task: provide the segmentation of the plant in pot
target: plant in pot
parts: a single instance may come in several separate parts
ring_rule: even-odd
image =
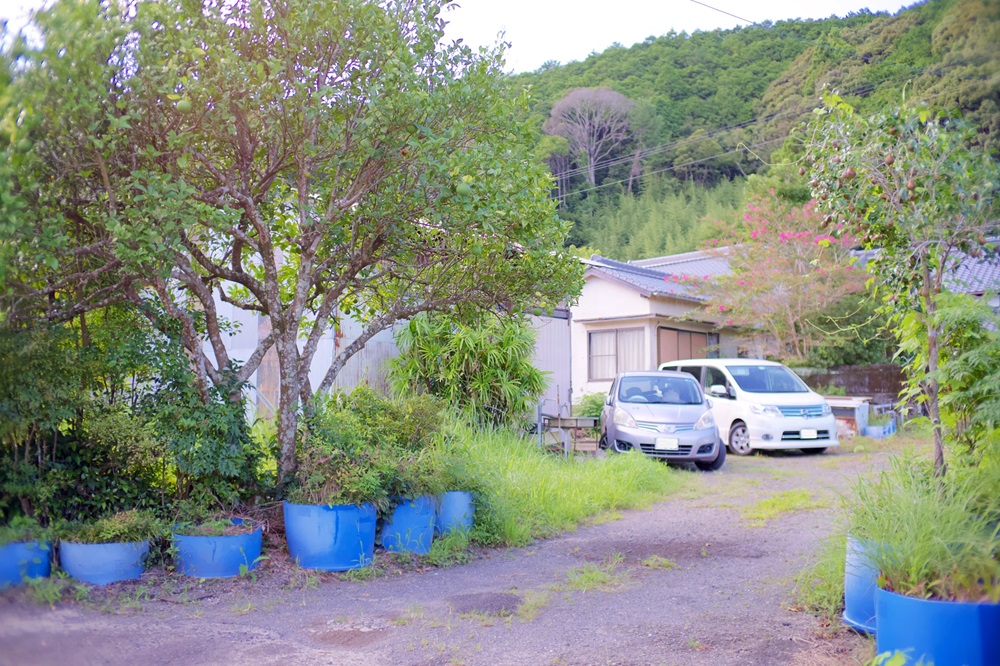
[[[0,525],[0,589],[19,584],[28,578],[48,577],[51,569],[51,549],[48,530],[42,527],[36,520],[23,516],[16,516],[6,525]]]
[[[393,478],[392,491],[397,503],[383,524],[380,535],[382,546],[389,551],[425,554],[429,552],[433,541],[438,507],[438,496],[444,492],[445,488],[441,450],[432,444],[417,450],[408,450],[398,446],[395,456],[397,463],[397,472]]]
[[[253,570],[261,560],[263,526],[259,521],[215,512],[188,508],[174,524],[171,537],[178,571],[186,575],[201,578],[231,578]]]
[[[456,440],[454,433],[443,433],[439,436],[442,452],[442,482],[444,490],[438,497],[438,506],[434,533],[445,536],[453,531],[469,532],[473,526],[475,507],[473,493],[475,485],[475,475],[470,468],[469,458],[458,451],[454,445]]]
[[[908,458],[898,458],[877,479],[858,482],[849,498],[850,535],[866,544],[861,556],[878,575],[875,603],[878,653],[902,652],[915,661],[933,662],[938,665],[1000,663],[1000,568],[1000,467],[989,464],[956,468],[936,478],[929,463]]]
[[[61,525],[56,529],[60,539],[59,558],[61,566],[69,575],[82,581],[101,585],[122,580],[135,579],[141,577],[149,550],[149,540],[161,537],[166,533],[165,525],[152,512],[132,510],[117,513],[89,523],[70,522]]]
[[[298,467],[295,483],[289,492],[283,506],[286,537],[290,555],[301,567],[327,571],[342,571],[368,566],[373,560],[378,508],[388,509],[390,481],[395,474],[395,464],[385,450],[368,446],[361,420],[343,393],[326,399],[318,398],[314,413],[305,419],[297,451]]]

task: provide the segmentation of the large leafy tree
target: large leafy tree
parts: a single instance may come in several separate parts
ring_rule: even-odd
[[[502,72],[502,54],[443,43],[443,0],[241,1],[222,3],[179,0],[135,3],[62,2],[37,16],[39,46],[21,43],[7,70],[12,78],[4,119],[6,166],[2,172],[3,245],[14,248],[4,272],[7,317],[43,313],[54,320],[122,296],[142,305],[155,322],[161,310],[177,321],[200,391],[248,380],[270,348],[276,351],[280,380],[278,435],[283,473],[293,471],[299,411],[310,404],[314,390],[327,390],[346,361],[380,330],[423,311],[475,308],[512,311],[526,304],[548,306],[576,290],[579,267],[559,250],[565,231],[547,200],[551,180],[525,149],[533,140],[525,119],[526,99],[512,92]],[[268,318],[270,331],[240,366],[230,357],[219,301]],[[364,322],[364,333],[332,359],[317,386],[309,378],[321,341],[345,315]]]
[[[992,254],[987,238],[998,230],[997,194],[1000,183],[1000,170],[992,157],[972,147],[975,130],[961,120],[917,103],[891,108],[870,116],[859,115],[836,94],[828,94],[807,135],[807,156],[812,162],[812,188],[826,214],[824,220],[835,233],[849,233],[860,239],[865,248],[874,251],[868,267],[884,297],[884,307],[900,336],[919,330],[924,349],[907,368],[909,379],[920,388],[933,426],[936,471],[944,471],[943,436],[940,407],[942,344],[948,322],[941,315],[942,298],[963,258]]]
[[[593,89],[583,88],[571,91],[554,105],[544,127],[546,133],[563,138],[567,141],[571,152],[585,165],[588,184],[596,186],[596,172],[603,162],[615,155],[630,138],[630,116],[634,103],[631,99],[607,87]]]
[[[731,269],[730,273],[717,276],[683,276],[680,280],[690,285],[704,300],[708,316],[712,319],[744,328],[771,357],[802,363],[823,344],[825,333],[821,322],[832,307],[849,295],[863,290],[864,274],[855,267],[850,252],[853,241],[849,236],[837,238],[822,230],[815,201],[797,207],[772,194],[749,202],[743,222],[724,234],[723,239],[711,241],[717,248],[708,250],[725,258]]]

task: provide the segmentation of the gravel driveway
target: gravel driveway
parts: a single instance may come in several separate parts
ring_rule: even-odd
[[[293,575],[277,584],[278,577],[263,572],[258,581],[191,581],[184,590],[143,582],[112,585],[114,602],[63,603],[52,609],[27,602],[24,592],[0,594],[0,664],[273,664],[394,665],[799,664],[852,664],[870,651],[867,640],[840,629],[824,628],[815,616],[789,610],[792,579],[835,523],[836,495],[860,473],[883,464],[886,453],[869,454],[838,450],[821,456],[769,455],[729,459],[721,473],[690,473],[685,491],[645,510],[632,510],[574,532],[517,549],[486,551],[469,564],[440,569],[388,571],[384,576],[360,582],[290,570]],[[804,488],[818,506],[776,516],[762,526],[752,526],[739,510],[780,492]]]

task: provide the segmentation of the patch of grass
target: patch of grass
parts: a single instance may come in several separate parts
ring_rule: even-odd
[[[374,561],[367,566],[348,570],[340,573],[338,576],[340,580],[352,582],[366,582],[386,575],[387,571],[383,568],[378,567]]]
[[[823,502],[817,502],[812,499],[807,491],[799,489],[782,492],[744,507],[739,511],[751,527],[763,527],[768,521],[790,512],[808,510],[824,506]]]
[[[591,523],[594,525],[599,525],[617,521],[622,519],[623,515],[620,511],[614,510],[610,510],[608,511],[603,511],[593,516]]]
[[[834,625],[839,625],[839,619],[843,609],[844,582],[846,550],[846,536],[842,534],[835,534],[825,538],[813,560],[795,576],[795,585],[792,592],[793,596],[794,610],[804,610],[821,617]]]
[[[44,577],[40,578],[30,578],[24,581],[27,586],[28,595],[34,603],[47,606],[53,607],[63,599],[64,592],[68,586],[68,582],[64,579],[56,577]]]
[[[293,590],[297,589],[306,590],[317,589],[320,582],[320,576],[315,572],[299,567],[295,567],[292,571],[291,577],[282,587],[285,589]]]
[[[407,609],[405,613],[393,619],[391,622],[394,626],[405,626],[413,621],[423,617],[423,609],[418,606],[412,606]]]
[[[476,495],[476,515],[471,537],[473,541],[487,545],[516,546],[573,529],[592,516],[629,508],[646,507],[679,490],[684,483],[685,475],[639,453],[602,457],[563,457],[549,454],[539,449],[536,440],[505,430],[477,430],[461,424],[450,424],[447,440],[448,454],[464,462],[455,472],[459,482]]]
[[[590,591],[595,590],[610,591],[622,585],[626,578],[625,574],[616,571],[625,558],[620,554],[616,553],[605,560],[600,564],[589,563],[569,570],[566,575],[567,581],[562,590]]]
[[[653,555],[641,561],[642,566],[653,569],[670,570],[677,568],[678,565],[673,560],[656,555]]]
[[[525,622],[529,622],[537,618],[541,611],[549,603],[549,594],[545,591],[528,590],[523,594],[522,601],[518,608],[517,613],[518,618]]]
[[[470,532],[463,530],[454,530],[445,535],[435,538],[428,553],[423,558],[429,564],[441,568],[449,567],[454,565],[468,563],[473,557],[468,550],[470,539]]]
[[[256,605],[249,601],[245,601],[247,602],[234,604],[230,607],[233,613],[237,615],[245,615],[256,610]]]

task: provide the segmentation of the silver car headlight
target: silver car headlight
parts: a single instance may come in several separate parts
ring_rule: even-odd
[[[715,422],[714,417],[711,411],[705,411],[694,425],[694,429],[699,430],[703,430],[715,428]]]
[[[832,413],[832,409],[828,403],[824,402],[822,405],[822,415],[827,416],[825,415],[829,415]]]
[[[636,428],[636,421],[630,413],[620,407],[616,407],[614,411],[614,423],[619,426],[630,428]]]
[[[763,405],[755,403],[750,403],[749,406],[751,413],[768,416],[781,417],[782,415],[781,411],[775,406],[767,405]]]

